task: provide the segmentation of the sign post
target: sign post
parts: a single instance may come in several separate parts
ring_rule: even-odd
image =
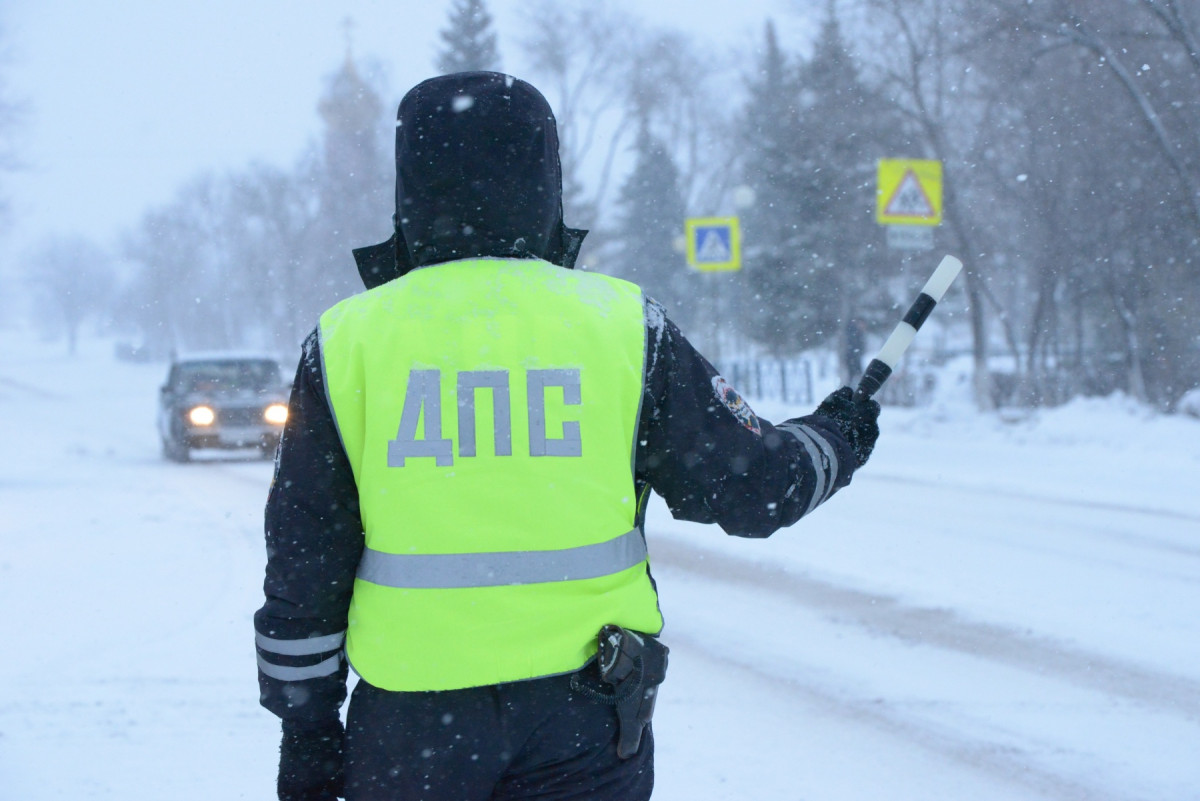
[[[886,225],[888,246],[895,249],[906,250],[920,250],[925,251],[933,249],[933,227],[905,225]]]
[[[723,217],[687,218],[685,222],[686,254],[688,266],[703,273],[735,272],[741,269],[741,239],[739,217]],[[709,351],[715,359],[720,359],[720,316],[721,281],[715,277],[704,280],[710,292],[711,312],[708,316],[712,326],[711,340]]]

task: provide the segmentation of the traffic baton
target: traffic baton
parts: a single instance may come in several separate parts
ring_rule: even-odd
[[[887,379],[913,340],[916,334],[963,267],[962,262],[954,256],[946,255],[928,280],[918,296],[881,348],[877,355],[868,365],[854,393],[854,401],[864,401],[872,397]]]

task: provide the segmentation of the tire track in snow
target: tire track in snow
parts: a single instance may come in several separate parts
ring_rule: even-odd
[[[652,560],[709,579],[749,589],[775,593],[796,604],[819,611],[835,622],[855,626],[872,633],[911,643],[930,645],[1003,664],[1037,675],[1056,677],[1073,685],[1124,698],[1200,723],[1200,683],[1187,677],[1160,672],[1127,661],[1087,651],[1053,639],[1024,633],[997,625],[964,619],[951,610],[906,606],[894,598],[840,586],[808,576],[673,540],[670,536],[658,536],[651,550]]]
[[[19,394],[25,397],[31,397],[41,400],[62,400],[66,397],[55,392],[5,376],[0,375],[0,399],[4,399],[14,397]]]
[[[1002,498],[1027,501],[1053,506],[1081,509],[1106,511],[1188,522],[1200,523],[1200,515],[1175,510],[1109,502],[1049,496],[1019,490],[976,486],[951,482],[927,480],[905,476],[872,473],[863,477],[865,480],[960,491],[992,498]],[[1155,549],[1174,554],[1200,558],[1200,547],[1184,545],[1158,537],[1134,535],[1093,530],[1093,534],[1122,542]]]
[[[1059,801],[1150,801],[1149,797],[1136,798],[1123,794],[1113,794],[1108,788],[1085,784],[1036,765],[1023,750],[982,740],[965,738],[962,733],[920,722],[905,712],[875,698],[853,698],[828,687],[771,672],[753,661],[735,658],[736,650],[717,648],[674,630],[671,637],[671,647],[719,666],[724,674],[750,676],[745,682],[735,682],[739,687],[751,683],[767,688],[769,696],[793,698],[825,714],[876,730],[943,759],[987,776],[993,783],[1014,787],[1013,798],[1050,798]]]

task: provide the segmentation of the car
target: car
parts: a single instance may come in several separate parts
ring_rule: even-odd
[[[279,361],[269,356],[222,353],[201,353],[172,358],[166,381],[160,390],[157,422],[164,457],[175,462],[188,462],[194,449],[256,449],[263,458],[273,458],[287,418],[287,390],[282,379]]]

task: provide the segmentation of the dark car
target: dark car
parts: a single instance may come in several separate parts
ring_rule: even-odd
[[[160,390],[158,425],[164,456],[173,461],[188,461],[193,449],[257,449],[263,458],[273,458],[287,415],[287,398],[279,363],[270,357],[223,354],[202,354],[172,359],[166,382]]]

